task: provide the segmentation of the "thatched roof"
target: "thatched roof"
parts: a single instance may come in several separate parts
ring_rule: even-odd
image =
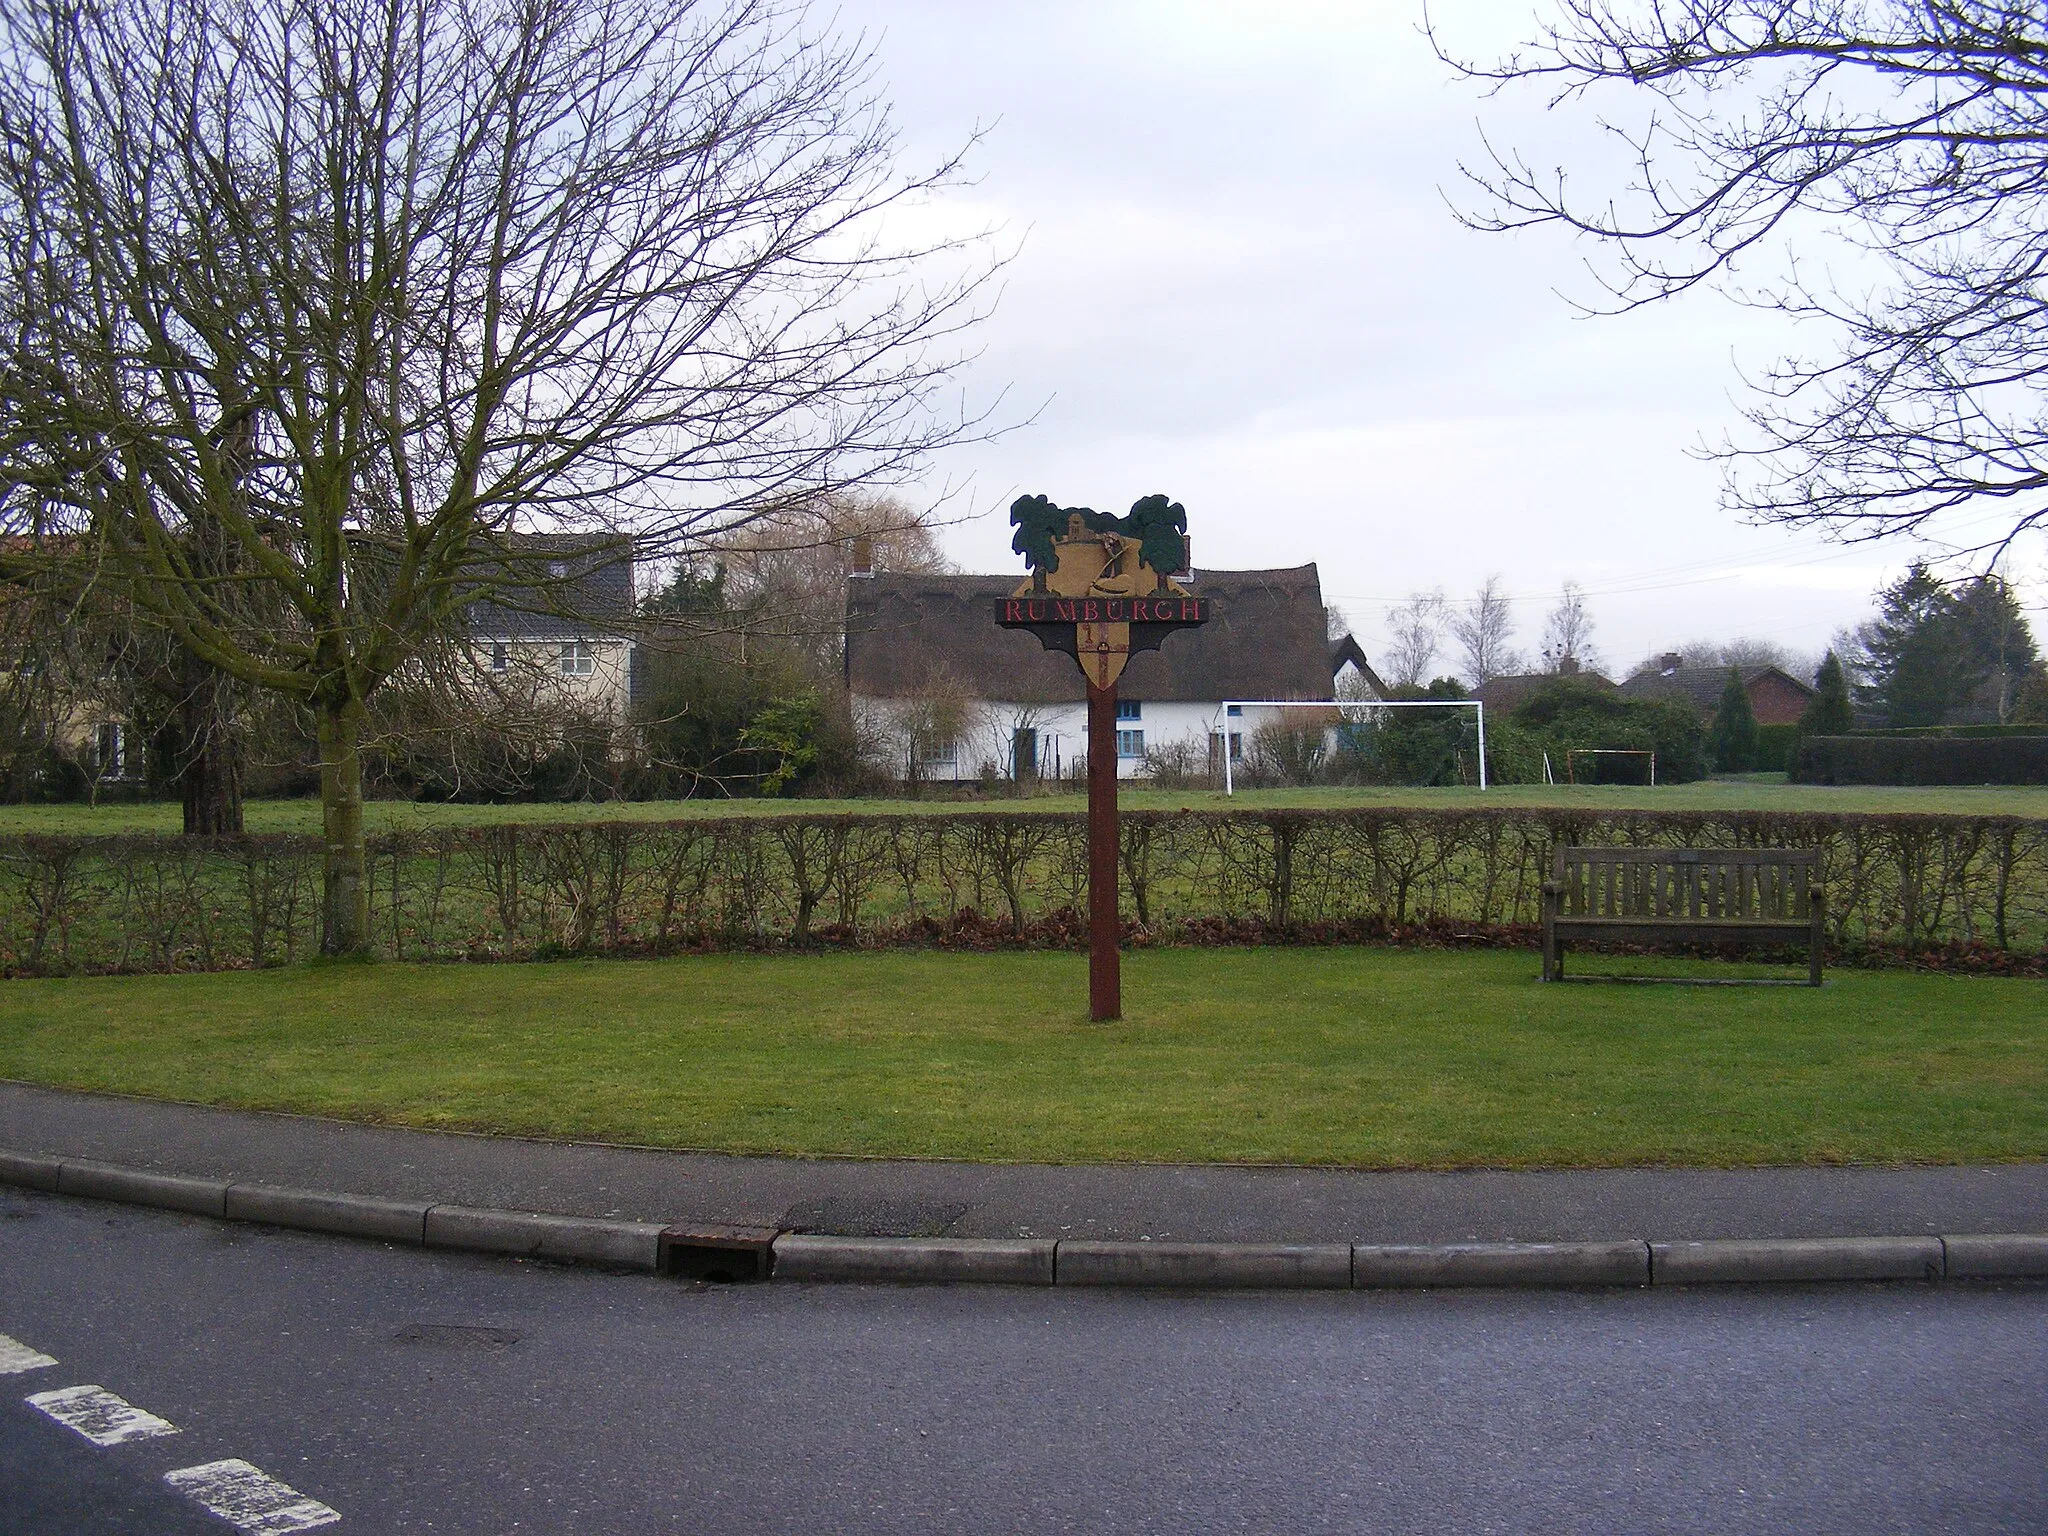
[[[1022,575],[924,575],[887,573],[852,579],[848,591],[846,669],[849,691],[867,697],[913,697],[930,690],[934,668],[973,698],[1023,703],[1069,702],[1085,698],[1085,682],[1071,655],[1044,651],[1034,634],[998,628],[989,601],[1015,591]],[[1228,699],[1322,699],[1330,697],[1332,674],[1317,567],[1313,564],[1284,570],[1200,572],[1189,586],[1214,602],[1216,616],[1200,628],[1169,634],[1161,650],[1132,655],[1117,689],[1125,699],[1198,702]]]

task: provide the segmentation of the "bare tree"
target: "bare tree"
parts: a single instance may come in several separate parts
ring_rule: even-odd
[[[1498,575],[1489,576],[1465,605],[1449,613],[1448,631],[1460,648],[1463,676],[1474,688],[1493,677],[1514,673],[1524,664],[1524,658],[1510,646],[1514,628],[1509,598]]]
[[[1441,648],[1447,619],[1447,602],[1442,589],[1412,592],[1406,600],[1388,611],[1387,628],[1391,644],[1381,658],[1386,682],[1397,687],[1420,687],[1428,681]]]
[[[818,33],[776,0],[522,0],[482,7],[438,0],[0,0],[0,489],[5,495],[0,579],[71,550],[209,667],[301,702],[318,720],[325,842],[323,950],[353,953],[368,943],[359,745],[373,694],[459,629],[462,609],[499,588],[540,589],[551,573],[513,555],[518,530],[607,530],[648,557],[889,477],[973,425],[930,409],[987,289],[978,245],[894,245],[889,211],[948,182],[953,165],[902,175],[867,53]],[[233,558],[195,558],[213,540]]]
[[[955,568],[939,546],[935,519],[891,496],[849,494],[822,499],[816,504],[760,521],[711,544],[710,555],[725,567],[731,620],[742,625],[750,638],[784,646],[816,675],[838,677],[845,636],[847,583],[860,557],[874,570],[914,573],[945,572]]]
[[[1602,659],[1592,642],[1594,622],[1585,604],[1583,589],[1574,581],[1565,581],[1557,603],[1546,619],[1543,652],[1546,669],[1553,672],[1599,668]]]
[[[1741,668],[1774,666],[1803,681],[1810,680],[1819,663],[1818,655],[1760,637],[1747,636],[1726,640],[1698,638],[1665,648],[1640,662],[1634,672],[1659,669],[1668,657],[1678,657],[1677,664],[1684,667]]]
[[[1556,224],[1599,241],[1615,260],[1606,276],[1611,308],[1628,309],[1710,284],[1832,330],[1832,350],[1780,362],[1760,380],[1749,443],[1723,446],[1729,504],[1768,521],[1820,525],[1855,540],[1918,532],[1954,508],[1991,512],[2001,523],[1976,549],[1997,551],[2048,517],[2048,302],[2041,287],[2048,246],[2048,18],[2038,6],[1991,0],[1551,0],[1549,19],[1530,43],[1492,64],[1446,57],[1468,77],[1496,88],[1531,86],[1552,106],[1633,113],[1597,121],[1630,162],[1614,176],[1535,167],[1510,148],[1472,174],[1484,197],[1468,222],[1495,231]],[[1842,265],[1797,258],[1823,230],[1861,246],[1862,258]],[[1755,290],[1734,287],[1738,262],[1753,270],[1775,254],[1783,276]]]

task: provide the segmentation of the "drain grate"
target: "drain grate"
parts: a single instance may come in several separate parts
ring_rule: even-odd
[[[659,1267],[663,1273],[681,1278],[721,1283],[754,1283],[769,1280],[773,1259],[772,1245],[778,1229],[771,1227],[699,1223],[669,1227],[661,1235]]]

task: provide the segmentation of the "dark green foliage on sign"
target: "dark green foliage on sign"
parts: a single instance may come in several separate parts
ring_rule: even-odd
[[[1012,546],[1034,570],[1049,570],[1055,563],[1053,541],[1068,534],[1070,519],[1078,514],[1087,532],[1114,532],[1140,541],[1140,555],[1144,563],[1163,576],[1180,570],[1185,562],[1186,515],[1183,506],[1157,494],[1137,500],[1128,515],[1121,518],[1084,507],[1061,508],[1042,495],[1019,497],[1010,507],[1010,521],[1016,529]]]
[[[1709,736],[1709,754],[1716,768],[1723,772],[1749,772],[1756,766],[1758,724],[1739,670],[1731,666]]]

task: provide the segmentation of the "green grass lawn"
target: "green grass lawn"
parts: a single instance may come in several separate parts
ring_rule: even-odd
[[[2048,817],[2048,786],[1832,787],[1788,784],[1781,775],[1750,775],[1665,787],[1510,785],[1488,789],[1337,788],[1245,791],[1228,798],[1218,791],[1123,788],[1119,803],[1133,809],[1401,806],[1427,807],[1566,807],[1593,810],[1755,810],[1943,813]],[[372,831],[494,824],[603,820],[674,820],[728,815],[1004,811],[1083,811],[1086,796],[1078,793],[990,799],[726,800],[470,805],[375,801],[366,807]],[[101,805],[0,806],[0,833],[177,832],[181,813],[175,802]],[[246,818],[249,831],[315,833],[321,824],[317,800],[249,801]]]
[[[0,1076],[49,1084],[412,1125],[769,1153],[909,1156],[1034,1161],[1248,1161],[1385,1167],[1711,1165],[2023,1159],[2048,1156],[2048,991],[2039,983],[1898,972],[1835,972],[1824,989],[1537,984],[1532,954],[1258,949],[1147,951],[1125,957],[1126,1022],[1084,1023],[1085,958],[1064,953],[739,956],[507,966],[319,966],[278,972],[0,983]],[[1730,967],[1665,961],[1680,971],[1741,975]]]

